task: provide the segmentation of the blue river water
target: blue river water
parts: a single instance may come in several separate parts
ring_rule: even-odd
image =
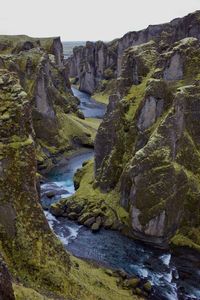
[[[116,269],[122,269],[131,275],[137,275],[142,278],[146,278],[151,281],[154,287],[154,291],[150,299],[183,300],[200,299],[200,257],[193,253],[181,253],[177,256],[173,255],[168,251],[159,250],[128,238],[116,231],[101,229],[98,233],[93,233],[87,228],[65,218],[56,218],[46,209],[45,214],[51,228],[63,243],[67,250],[76,256],[85,259],[89,259],[108,267]],[[71,196],[74,192],[73,176],[77,169],[81,167],[84,161],[92,158],[94,154],[93,150],[86,149],[79,154],[71,158],[65,166],[59,167],[51,171],[48,175],[48,182],[41,185],[41,190],[44,191],[57,188],[61,193],[51,199],[51,203],[57,201],[61,198]],[[105,112],[105,106],[100,105],[88,95],[73,88],[73,92],[81,101],[80,107],[84,113],[86,117],[95,117],[102,118]],[[41,201],[46,202],[45,197]],[[48,204],[43,206],[48,208]]]

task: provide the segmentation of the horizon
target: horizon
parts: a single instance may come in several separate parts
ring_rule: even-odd
[[[174,19],[179,18],[200,9],[200,5],[199,0],[181,1],[183,0],[169,0],[161,3],[161,0],[153,0],[149,2],[142,0],[139,2],[135,0],[126,0],[117,2],[113,0],[102,0],[100,5],[92,0],[77,0],[76,3],[66,0],[60,0],[58,5],[47,0],[40,2],[37,0],[34,1],[20,0],[14,3],[10,0],[3,3],[1,8],[3,13],[0,19],[0,35],[26,35],[39,38],[44,37],[51,37],[60,36],[62,42],[89,41],[96,41],[101,40],[107,42],[123,36],[128,32],[137,31],[144,29],[150,25],[154,25],[167,23]]]

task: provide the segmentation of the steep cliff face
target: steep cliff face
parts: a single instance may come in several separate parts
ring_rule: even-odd
[[[200,40],[200,12],[198,11],[183,18],[177,18],[169,23],[158,25],[151,25],[145,29],[137,32],[133,31],[126,34],[121,38],[109,43],[98,42],[96,43],[87,43],[85,47],[79,47],[75,49],[72,57],[68,59],[69,69],[70,69],[69,73],[71,77],[77,77],[80,85],[80,90],[92,93],[101,85],[101,81],[116,78],[122,76],[122,60],[124,52],[129,47],[143,44],[153,40],[158,43],[158,46],[161,52],[168,45],[172,45],[173,43],[186,37],[194,37]]]
[[[63,293],[67,288],[68,284],[65,280],[70,267],[69,259],[67,255],[52,233],[45,218],[41,207],[38,200],[38,196],[36,186],[36,160],[33,129],[31,115],[31,105],[24,90],[23,90],[15,73],[11,73],[8,71],[1,70],[0,74],[1,96],[0,94],[1,108],[1,114],[0,119],[1,125],[0,134],[1,138],[0,149],[0,193],[1,197],[0,206],[0,230],[1,252],[8,263],[9,267],[13,274],[17,273],[20,278],[30,284],[31,282],[36,285],[42,285],[44,288]]]
[[[118,54],[117,73],[119,77],[121,74],[121,68],[122,64],[121,63],[124,50],[131,46],[137,45],[149,42],[151,40],[157,41],[161,49],[166,47],[166,45],[170,45],[177,41],[182,39],[186,37],[194,37],[200,40],[200,13],[198,10],[197,12],[190,14],[183,18],[179,18],[175,19],[168,23],[159,25],[149,25],[148,28],[137,32],[130,32],[123,36],[118,42]]]
[[[95,172],[97,184],[103,191],[109,191],[113,189],[119,189],[122,206],[129,212],[132,231],[134,235],[140,239],[157,244],[167,243],[172,238],[173,244],[186,245],[199,249],[200,242],[199,237],[200,198],[199,179],[199,110],[199,70],[200,62],[199,41],[195,38],[185,38],[160,51],[160,41],[131,47],[123,53],[121,77],[118,81],[118,94],[111,97],[106,116],[98,131],[95,144]],[[184,23],[186,30],[190,24]]]
[[[99,85],[104,78],[109,79],[116,77],[117,50],[115,41],[111,43],[107,44],[100,41],[95,43],[89,42],[86,43],[87,46],[75,47],[73,51],[73,56],[68,59],[67,62],[69,70],[70,77],[77,77],[79,80],[80,90],[92,94]]]
[[[32,107],[33,125],[36,136],[38,162],[41,170],[50,168],[55,160],[60,157],[63,152],[76,148],[78,144],[73,141],[78,139],[80,144],[92,145],[92,141],[86,132],[80,130],[76,122],[71,121],[70,115],[78,115],[78,100],[73,96],[70,85],[66,69],[63,60],[62,44],[60,38],[44,39],[34,39],[24,36],[0,36],[1,49],[0,54],[0,62],[1,68],[17,73],[22,86],[32,100]],[[74,131],[70,129],[73,122]],[[81,132],[78,136],[76,132]]]

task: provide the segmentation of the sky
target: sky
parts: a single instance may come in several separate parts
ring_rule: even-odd
[[[70,41],[101,40],[108,41],[123,36],[126,32],[143,29],[150,24],[157,24],[167,22],[177,17],[181,17],[200,8],[200,0],[70,0],[0,0],[1,13],[0,14],[0,34],[25,34],[34,37],[38,37],[61,36],[62,41]]]

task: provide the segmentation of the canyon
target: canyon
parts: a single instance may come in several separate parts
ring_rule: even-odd
[[[126,33],[123,37],[107,43],[101,41],[91,42],[75,47],[71,56],[64,54],[60,38],[33,38],[26,36],[0,36],[0,242],[0,274],[3,279],[0,284],[0,298],[21,300],[30,299],[107,299],[200,299],[198,281],[200,241],[200,188],[199,181],[200,157],[199,153],[200,111],[199,101],[200,93],[200,10],[162,25],[151,25],[142,31]],[[112,247],[115,237],[119,242],[119,250],[125,242],[131,257],[130,247],[134,247],[136,273],[122,269],[119,252],[119,265],[108,252],[109,261],[94,258],[105,254],[101,248],[93,246],[93,240],[99,245],[105,241]],[[138,253],[146,253],[145,268],[138,262]],[[85,256],[77,250],[85,243]],[[96,255],[87,255],[91,250],[87,247],[96,248]],[[159,277],[162,272],[168,278],[161,283]],[[162,262],[162,271],[151,270]],[[174,294],[169,293],[163,283],[173,289]],[[79,236],[73,235],[72,230],[77,230]],[[148,275],[155,271],[154,280]],[[132,258],[126,258],[127,265],[129,259],[134,267]]]

